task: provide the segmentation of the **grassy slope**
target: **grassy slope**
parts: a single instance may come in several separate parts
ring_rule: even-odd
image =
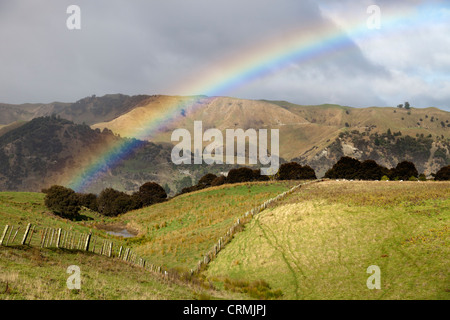
[[[283,201],[280,206],[263,212],[247,225],[210,265],[205,274],[221,289],[226,279],[265,280],[273,290],[282,290],[284,299],[402,299],[429,298],[448,299],[449,208],[450,184],[433,182],[339,182],[331,181],[304,187]],[[24,225],[29,222],[42,225],[87,231],[97,224],[128,224],[141,230],[139,237],[122,241],[153,263],[186,270],[194,266],[199,259],[242,213],[264,200],[282,192],[292,185],[277,182],[221,186],[177,197],[167,202],[129,213],[117,218],[102,218],[92,213],[84,212],[91,220],[73,222],[55,217],[43,205],[43,193],[0,193],[0,224]],[[77,252],[30,248],[2,248],[0,250],[0,299],[193,299],[201,297],[245,299],[250,296],[221,290],[210,291],[185,284],[173,284],[165,283],[140,269],[110,258]],[[78,292],[68,291],[65,286],[67,267],[72,264],[79,265],[82,271],[82,290]],[[366,268],[371,265],[378,265],[381,269],[382,290],[368,290]],[[103,231],[93,229],[99,236],[110,237]],[[9,290],[4,294],[7,281]]]
[[[282,289],[284,299],[449,299],[449,257],[450,183],[426,182],[337,182],[333,181],[312,185],[301,189],[289,197],[278,207],[264,211],[248,225],[243,233],[239,233],[230,245],[225,248],[209,266],[207,273],[209,278],[220,283],[225,279],[266,280],[273,289]],[[369,290],[365,284],[369,276],[366,271],[372,264],[381,268],[381,290]]]
[[[225,185],[179,196],[169,201],[125,214],[118,219],[124,224],[128,224],[140,231],[139,236],[128,240],[129,244],[134,247],[139,254],[155,264],[163,265],[172,268],[178,268],[186,271],[194,267],[203,256],[216,242],[220,237],[224,236],[232,225],[242,214],[266,200],[280,194],[299,182],[288,181],[286,182],[265,182],[246,184]]]
[[[17,246],[7,247],[0,246],[0,299],[89,299],[93,300],[104,299],[200,299],[208,298],[221,299],[242,299],[247,297],[233,293],[221,292],[188,283],[177,283],[164,281],[151,273],[118,260],[98,255],[72,250],[43,249],[35,247]],[[99,237],[112,239],[115,243],[126,244],[119,238],[110,236],[104,231],[93,227],[98,224],[116,224],[121,222],[117,219],[101,217],[97,214],[84,210],[82,214],[86,220],[75,222],[54,216],[44,205],[44,194],[23,192],[1,192],[0,197],[0,231],[7,224],[24,229],[27,223],[31,223],[43,227],[61,228],[79,232],[92,232]],[[69,276],[66,272],[69,265],[77,265],[81,268],[82,291],[67,290],[66,281]]]
[[[186,270],[194,266],[198,260],[220,236],[224,235],[237,216],[259,203],[288,189],[295,182],[277,182],[271,183],[240,184],[218,187],[177,197],[167,202],[125,214],[117,218],[106,218],[85,210],[81,213],[86,220],[75,222],[54,216],[44,205],[44,194],[23,192],[0,192],[0,230],[7,224],[24,229],[27,223],[82,232],[92,231],[97,236],[112,239],[117,243],[134,247],[152,263]],[[163,283],[149,273],[116,260],[87,253],[23,247],[0,247],[0,299],[192,299],[209,297],[213,298],[246,299],[250,297],[234,293],[212,291],[186,284],[173,284]],[[106,224],[128,224],[141,230],[140,237],[124,240],[107,235],[105,231],[95,229],[95,225]],[[73,264],[80,266],[82,273],[82,290],[77,293],[66,289],[65,282],[69,275],[65,273],[68,266]],[[9,291],[4,293],[8,282]]]
[[[90,300],[113,300],[118,299],[122,300],[155,299],[161,300],[166,299],[197,299],[202,297],[219,298],[230,298],[227,294],[192,286],[187,284],[164,281],[151,273],[140,268],[134,267],[121,261],[102,256],[74,251],[50,249],[42,249],[26,247],[0,247],[0,300],[9,299],[32,300],[38,299],[51,300],[75,299]],[[81,277],[81,290],[71,290],[67,288],[66,282],[70,274],[66,273],[67,269],[71,265],[76,265],[80,267]]]

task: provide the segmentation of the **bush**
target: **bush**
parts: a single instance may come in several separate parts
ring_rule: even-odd
[[[198,181],[198,185],[202,185],[206,187],[208,187],[212,185],[212,181],[214,181],[217,177],[216,175],[209,173],[205,175]]]
[[[386,175],[384,175],[381,179],[381,181],[389,181],[389,177]]]
[[[161,202],[166,200],[167,196],[166,192],[163,187],[158,184],[154,182],[147,182],[140,187],[138,193],[137,191],[134,195],[140,202],[142,206],[149,206],[153,204]]]
[[[46,195],[44,201],[45,205],[57,215],[65,218],[74,219],[78,218],[80,209],[79,200],[77,195],[72,189],[66,188],[62,186],[55,185],[47,189],[42,190]]]
[[[295,162],[288,162],[290,163],[285,163],[281,165],[278,171],[277,178],[279,180],[293,180],[312,179],[316,179],[316,175],[313,169],[309,166],[303,166]]]
[[[437,172],[435,176],[435,180],[441,181],[450,180],[450,165],[442,168]]]
[[[260,169],[251,170],[253,171],[253,180],[251,181],[269,181],[270,179],[268,175],[262,175]]]
[[[361,166],[361,162],[359,160],[349,157],[345,156],[340,159],[334,166],[325,173],[325,178],[336,179],[340,178],[343,179],[355,179],[358,177]]]
[[[211,186],[216,186],[223,185],[226,181],[226,177],[222,175],[220,175],[211,182]]]
[[[363,180],[380,180],[381,178],[389,173],[388,169],[379,165],[373,160],[366,160],[361,163],[360,169],[357,175],[357,178]]]
[[[397,164],[396,168],[391,169],[390,172],[390,178],[396,180],[409,180],[410,177],[414,177],[417,178],[418,176],[418,172],[415,166],[412,162],[408,161],[404,161]]]
[[[98,211],[97,195],[92,193],[86,194],[77,193],[79,204],[81,206],[83,206],[93,211]]]
[[[238,183],[243,182],[254,181],[255,179],[255,174],[253,170],[249,168],[245,167],[240,168],[236,169],[231,169],[228,174],[226,180],[227,183]]]
[[[111,188],[107,188],[101,192],[98,198],[98,212],[106,216],[115,216],[140,207],[139,197],[129,195]]]

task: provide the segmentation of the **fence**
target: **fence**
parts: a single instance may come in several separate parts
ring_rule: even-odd
[[[55,248],[73,250],[80,250],[119,259],[134,265],[138,266],[167,277],[172,273],[163,267],[148,263],[145,259],[141,257],[130,248],[126,248],[106,239],[95,236],[91,233],[84,233],[67,230],[39,226],[28,223],[26,227],[9,225],[4,226],[0,226],[0,246],[25,245],[46,248]],[[324,180],[321,179],[312,181],[305,182],[295,186],[279,195],[266,201],[262,204],[244,213],[233,225],[224,236],[220,238],[217,242],[204,256],[197,264],[196,268],[189,271],[191,275],[199,272],[214,259],[227,243],[231,241],[235,233],[242,230],[243,225],[251,220],[253,216],[264,210],[270,205],[284,198],[302,186]]]
[[[150,271],[167,275],[167,271],[162,267],[151,264],[141,257],[130,248],[124,247],[108,239],[101,238],[90,233],[85,233],[59,228],[42,227],[28,223],[26,227],[10,225],[0,226],[0,246],[5,246],[24,245],[43,248],[53,248],[73,250],[79,250],[122,260],[129,263],[149,270]]]
[[[251,220],[253,216],[263,211],[270,205],[284,198],[302,186],[313,183],[324,181],[324,179],[319,179],[315,180],[301,183],[282,193],[277,196],[266,201],[262,204],[246,212],[239,218],[237,220],[224,236],[220,238],[214,246],[204,255],[203,259],[199,260],[195,269],[190,270],[191,274],[197,273],[203,269],[207,265],[211,262],[224,247],[228,243],[232,240],[234,234],[243,229],[242,227]]]

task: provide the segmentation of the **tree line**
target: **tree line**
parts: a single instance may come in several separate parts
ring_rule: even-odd
[[[41,191],[46,194],[45,205],[57,215],[71,219],[79,219],[81,207],[85,207],[106,216],[114,216],[162,202],[167,200],[167,194],[163,187],[154,182],[147,182],[131,195],[111,188],[106,188],[98,195],[91,193],[85,194],[76,192],[72,189],[57,185]],[[324,177],[332,179],[379,180],[427,180],[424,174],[419,175],[414,163],[407,161],[402,161],[394,168],[388,169],[379,165],[373,160],[360,161],[350,157],[343,157],[326,172]],[[317,178],[314,169],[307,165],[303,166],[295,162],[282,163],[277,173],[272,176],[261,175],[259,169],[253,169],[245,167],[230,170],[226,176],[209,173],[200,178],[196,185],[184,188],[175,196],[215,186],[245,182],[276,180],[312,180]],[[450,165],[440,169],[435,175],[435,180],[450,180]]]

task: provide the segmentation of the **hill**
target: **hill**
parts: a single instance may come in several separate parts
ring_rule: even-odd
[[[54,184],[65,184],[73,178],[77,171],[97,161],[98,155],[124,140],[108,130],[92,130],[88,125],[79,125],[67,120],[55,117],[41,117],[32,120],[6,132],[0,136],[0,190],[33,191],[39,191]],[[149,180],[166,180],[166,175],[177,177],[177,168],[170,164],[170,157],[171,147],[146,142],[141,142],[138,148],[129,154],[119,166],[114,168],[107,167],[104,172],[105,180],[99,180],[91,187],[90,191],[99,193],[105,187],[104,183],[122,190],[133,190]]]
[[[133,267],[120,260],[74,250],[61,250],[24,246],[0,247],[0,268],[5,269],[0,278],[0,298],[5,299],[196,299],[200,298],[251,299],[449,299],[448,277],[449,201],[450,184],[446,182],[384,182],[325,181],[302,187],[249,220],[197,278],[208,287],[181,281],[162,281],[142,269]],[[286,190],[298,182],[259,182],[216,187],[176,197],[166,202],[125,214],[115,218],[106,218],[83,208],[84,219],[80,221],[69,221],[53,215],[43,206],[43,193],[0,193],[0,208],[5,214],[0,217],[0,227],[9,224],[24,227],[29,221],[44,226],[84,231],[92,230],[97,237],[114,240],[117,244],[130,247],[146,260],[180,271],[189,270],[244,211]],[[77,264],[83,271],[83,286],[81,291],[68,291],[65,286],[67,265]],[[138,235],[133,238],[121,239],[107,234],[103,229],[115,225],[138,229]],[[374,265],[381,269],[381,288],[370,290],[367,286],[367,268]]]
[[[280,129],[280,162],[292,161],[311,166],[319,178],[343,156],[349,156],[362,160],[371,159],[390,169],[405,160],[412,161],[420,172],[429,177],[443,166],[450,164],[450,113],[435,108],[413,109],[382,107],[358,108],[328,104],[322,105],[298,105],[283,101],[249,100],[226,97],[143,95],[133,96],[114,94],[101,97],[91,96],[72,103],[0,105],[0,115],[5,115],[0,130],[0,158],[4,160],[0,172],[0,190],[16,190],[39,191],[41,187],[57,183],[63,184],[78,169],[85,168],[95,161],[112,143],[137,136],[145,129],[151,119],[167,113],[167,108],[176,105],[181,107],[174,121],[165,125],[137,150],[114,167],[107,168],[101,178],[92,185],[88,191],[98,193],[106,187],[131,192],[147,181],[156,181],[173,195],[182,189],[196,183],[201,176],[209,172],[217,174],[227,171],[237,165],[217,165],[173,166],[170,156],[174,143],[171,139],[171,133],[178,128],[186,128],[192,132],[194,120],[203,120],[203,129],[217,128],[223,131],[228,128]],[[32,126],[45,125],[42,121],[26,124],[31,119],[44,114],[54,114],[45,118],[66,118],[73,121],[71,125],[78,134],[71,135],[66,129],[55,129],[34,135],[26,132]],[[17,139],[12,141],[8,136]],[[88,124],[92,130],[88,132]]]
[[[434,108],[419,109],[415,108],[405,109],[386,107],[357,108],[335,105],[298,105],[283,101],[249,100],[226,97],[183,97],[155,96],[145,104],[111,121],[94,124],[92,128],[108,128],[121,135],[130,137],[139,136],[140,130],[152,116],[164,113],[164,107],[172,105],[186,105],[182,115],[176,121],[164,127],[149,139],[156,143],[162,142],[171,143],[171,133],[177,128],[185,128],[192,131],[194,120],[202,121],[204,130],[208,128],[219,128],[225,136],[224,130],[237,128],[274,129],[280,129],[280,157],[287,161],[292,160],[312,166],[321,177],[343,154],[363,160],[372,157],[381,164],[389,168],[404,160],[413,161],[418,167],[420,172],[429,176],[450,162],[450,113]],[[375,142],[379,135],[387,134],[388,131],[402,134],[399,139],[396,135],[392,142],[393,148],[386,148]],[[397,139],[401,145],[405,137],[417,138],[426,137],[430,142],[406,140],[407,148],[397,148]],[[410,150],[421,149],[426,156]],[[390,154],[395,149],[396,155]]]
[[[244,296],[231,292],[221,291],[199,284],[180,281],[167,281],[144,269],[134,266],[119,259],[110,258],[106,256],[78,250],[47,248],[42,248],[38,246],[2,245],[0,249],[0,300],[164,300],[168,299],[172,300],[185,299],[191,300],[202,299],[242,299]],[[40,227],[59,228],[76,232],[92,232],[100,243],[99,239],[114,241],[116,245],[126,245],[122,239],[110,235],[95,226],[114,222],[85,209],[82,212],[83,220],[77,221],[66,220],[52,214],[45,206],[43,200],[45,196],[41,193],[0,192],[0,229],[3,230],[6,224],[24,230],[28,222]],[[79,267],[81,272],[81,290],[69,290],[66,285],[69,275],[66,271],[71,264]]]
[[[382,299],[402,300],[417,299],[450,299],[448,265],[450,221],[449,201],[450,182],[372,182],[328,181],[303,187],[272,208],[267,209],[255,217],[209,265],[206,272],[207,278],[218,286],[222,284],[239,292],[247,284],[256,280],[266,281],[273,290],[282,290],[284,299],[302,300],[307,299],[351,299],[373,300]],[[367,273],[368,266],[377,265],[381,271],[380,280],[382,288],[369,290],[366,284],[371,273]]]
[[[142,101],[151,97],[147,95],[141,95],[131,96],[120,94],[107,94],[102,97],[92,96],[81,99],[73,103],[54,102],[45,104],[41,103],[30,103],[17,105],[0,103],[0,125],[6,125],[18,121],[28,121],[36,118],[54,115],[74,122],[80,125],[84,123],[89,125],[100,122],[109,121],[135,108]]]

